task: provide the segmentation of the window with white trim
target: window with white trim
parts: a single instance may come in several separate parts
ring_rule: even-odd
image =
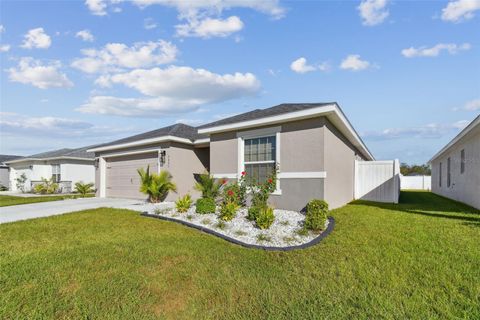
[[[252,177],[256,182],[262,183],[266,181],[268,177],[270,177],[275,169],[276,163],[276,135],[270,136],[244,139],[244,166],[248,177]]]
[[[53,182],[57,183],[61,181],[60,166],[59,164],[52,164],[52,178]]]

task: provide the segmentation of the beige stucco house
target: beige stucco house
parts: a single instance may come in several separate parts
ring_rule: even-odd
[[[433,157],[429,162],[432,168],[432,191],[438,194],[470,205],[476,208],[480,209],[480,114],[463,130]]]
[[[313,198],[324,199],[334,208],[343,205],[354,199],[354,160],[373,160],[373,157],[340,108],[336,103],[324,103],[320,104],[283,104],[266,109],[259,109],[204,125],[195,128],[184,124],[178,124],[101,145],[89,150],[96,153],[96,182],[99,197],[145,198],[138,190],[140,181],[136,169],[149,166],[151,170],[158,171],[165,169],[171,173],[178,189],[178,194],[170,193],[166,200],[173,200],[187,193],[197,197],[198,193],[193,190],[196,175],[207,170],[217,178],[238,179],[243,171],[259,180],[265,179],[276,165],[278,170],[278,181],[276,190],[270,197],[272,204],[278,208],[300,210]]]

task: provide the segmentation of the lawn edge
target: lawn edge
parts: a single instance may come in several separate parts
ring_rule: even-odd
[[[149,212],[143,212],[139,215],[146,217],[153,218],[181,224],[185,226],[199,230],[208,234],[216,236],[234,244],[242,246],[246,248],[255,249],[259,249],[269,251],[288,251],[304,249],[308,248],[315,245],[319,243],[333,231],[335,225],[335,221],[333,217],[328,217],[329,222],[327,227],[320,235],[309,242],[300,245],[283,247],[277,247],[256,245],[247,243],[241,241],[219,233],[209,228],[201,226],[185,221],[163,216],[147,213]]]

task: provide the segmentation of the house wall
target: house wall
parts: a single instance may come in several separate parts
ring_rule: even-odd
[[[271,194],[270,203],[277,208],[293,210],[302,210],[310,199],[324,199],[324,178],[318,177],[301,177],[303,173],[319,173],[324,171],[324,136],[323,127],[327,121],[324,117],[281,123],[280,140],[277,145],[280,149],[280,156],[278,160],[280,174],[289,173],[289,178],[279,178],[279,188],[282,194]],[[239,167],[238,158],[239,154],[237,131],[232,132],[212,134],[210,138],[210,157],[211,173],[218,176],[222,174],[233,176],[238,174]],[[258,127],[257,130],[269,127]]]
[[[9,167],[0,166],[0,185],[9,188],[10,183],[10,176]]]
[[[177,186],[177,193],[173,192],[169,193],[165,201],[175,201],[179,196],[183,196],[189,192],[193,198],[198,197],[198,193],[193,188],[195,180],[193,175],[202,173],[207,170],[209,159],[209,148],[198,148],[189,145],[173,142],[169,143],[153,144],[135,148],[126,148],[108,152],[100,153],[96,153],[96,157],[103,157],[107,163],[112,156],[119,153],[129,153],[133,154],[147,150],[154,151],[165,150],[166,154],[165,163],[160,169],[168,170],[172,176],[173,180]],[[100,178],[102,173],[101,164],[95,170],[95,179],[97,187],[97,196],[101,196],[101,190],[102,186],[100,182]],[[128,161],[128,155],[126,156]],[[131,158],[137,158],[133,156]]]
[[[324,128],[324,168],[327,173],[325,184],[325,199],[329,204],[329,208],[336,208],[344,205],[354,199],[355,169],[354,164],[358,154],[360,154],[350,142],[327,120]]]
[[[77,163],[71,162],[65,163],[61,163],[61,181],[71,181],[73,190],[75,183],[79,182],[88,183],[95,183],[95,168],[93,162],[87,163],[82,162],[78,161]]]
[[[476,208],[480,209],[480,126],[477,126],[451,147],[431,162],[432,168],[432,192],[470,205]],[[451,184],[449,188],[447,185],[447,159],[451,157]],[[460,170],[461,162],[461,150],[465,149],[465,172],[462,174]],[[440,173],[439,174],[440,161],[442,164],[442,186],[439,185]]]

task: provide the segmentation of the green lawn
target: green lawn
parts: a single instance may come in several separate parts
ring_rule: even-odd
[[[10,196],[4,195],[0,195],[0,207],[16,205],[42,202],[55,201],[75,198],[81,197],[78,195],[58,195],[48,196],[28,197]],[[87,194],[86,197],[93,197],[95,194]]]
[[[403,192],[400,205],[386,205],[358,202],[331,212],[337,221],[334,231],[318,245],[305,250],[289,252],[269,252],[239,247],[223,240],[174,223],[142,217],[137,213],[125,210],[100,209],[47,218],[0,225],[0,318],[83,319],[151,319],[155,318],[182,319],[234,318],[239,319],[265,318],[276,319],[406,319],[480,319],[480,212],[476,210],[426,192]]]

